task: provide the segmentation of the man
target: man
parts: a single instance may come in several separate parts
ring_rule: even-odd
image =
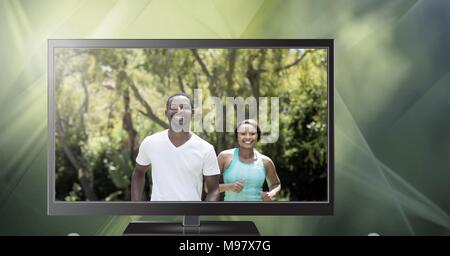
[[[151,197],[151,201],[201,201],[201,196],[204,182],[208,192],[205,201],[217,201],[219,198],[219,178],[220,172],[215,151],[213,146],[190,131],[190,121],[193,114],[192,100],[186,93],[179,93],[169,97],[166,104],[166,115],[169,120],[169,129],[157,133],[147,137],[143,141],[140,146],[131,182],[131,197],[132,201],[141,201],[145,180],[145,173],[149,165],[152,164],[152,179],[153,183]]]

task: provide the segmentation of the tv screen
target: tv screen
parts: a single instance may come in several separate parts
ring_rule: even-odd
[[[56,214],[92,213],[131,214],[331,214],[333,202],[333,50],[333,40],[49,40],[49,212]]]

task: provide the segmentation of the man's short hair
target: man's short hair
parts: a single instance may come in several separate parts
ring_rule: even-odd
[[[251,119],[248,119],[241,121],[236,127],[234,131],[235,138],[237,141],[238,133],[237,131],[240,126],[244,124],[248,124],[251,125],[256,128],[257,132],[257,141],[259,141],[261,137],[261,130],[259,126],[255,120]]]
[[[170,105],[170,103],[171,99],[177,96],[183,96],[189,99],[191,107],[191,110],[193,110],[193,101],[189,94],[182,92],[178,92],[180,93],[176,93],[168,97],[166,104],[166,109],[169,109]]]

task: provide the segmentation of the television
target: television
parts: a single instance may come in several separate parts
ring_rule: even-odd
[[[130,223],[123,234],[258,234],[253,222],[199,221],[200,215],[332,215],[334,207],[334,142],[333,75],[334,41],[330,39],[288,39],[272,40],[262,39],[202,40],[106,39],[49,39],[48,44],[48,215],[183,215],[183,223],[146,222]]]

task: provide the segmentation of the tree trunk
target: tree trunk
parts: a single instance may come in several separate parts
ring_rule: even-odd
[[[58,113],[56,117],[58,132],[65,156],[66,156],[73,167],[77,172],[77,177],[79,181],[85,195],[88,201],[94,201],[98,200],[98,199],[94,191],[93,184],[93,176],[92,171],[85,163],[85,161],[79,159],[83,159],[83,155],[76,157],[73,151],[66,142],[65,138],[65,131],[63,121],[60,119]],[[80,147],[77,151],[82,153],[83,151]]]
[[[132,116],[130,108],[130,98],[129,89],[125,87],[122,97],[124,104],[124,111],[122,120],[123,122],[123,127],[125,131],[126,131],[128,135],[127,142],[127,149],[129,153],[130,158],[133,163],[137,155],[137,151],[136,142],[137,131],[134,128],[132,120]]]
[[[164,128],[168,128],[168,123],[165,122],[155,115],[150,105],[142,96],[134,83],[134,81],[130,78],[129,80],[128,78],[129,85],[135,96],[138,101],[143,105],[147,112],[144,112],[138,111],[159,125]]]

